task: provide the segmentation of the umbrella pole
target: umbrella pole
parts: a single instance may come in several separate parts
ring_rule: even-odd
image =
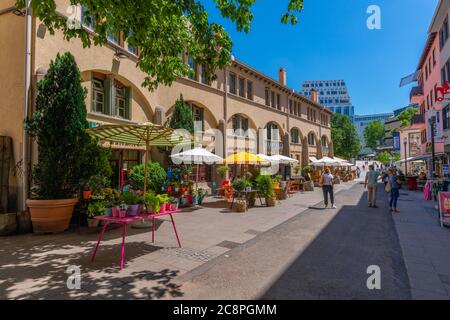
[[[146,152],[145,156],[144,171],[144,196],[145,196],[147,189],[147,177],[148,165],[149,155],[149,151],[150,145],[149,147],[149,142],[146,142]]]

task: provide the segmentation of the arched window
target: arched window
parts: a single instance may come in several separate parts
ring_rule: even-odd
[[[310,146],[314,146],[316,145],[315,134],[312,132],[311,131],[308,135],[308,143]]]
[[[291,135],[291,143],[298,144],[300,143],[300,133],[298,129],[296,128],[292,128],[290,133]]]
[[[321,141],[321,143],[323,147],[327,147],[328,145],[326,136],[322,136]]]
[[[275,123],[272,122],[268,124],[266,128],[267,130],[267,139],[270,140],[274,140],[279,141],[280,134],[278,125]]]
[[[204,131],[204,110],[203,108],[198,106],[194,103],[192,102],[188,102],[188,106],[189,105],[191,109],[194,122],[194,130],[197,131]]]
[[[234,115],[232,118],[232,122],[234,135],[239,136],[247,136],[248,134],[248,118],[245,117],[241,115]]]

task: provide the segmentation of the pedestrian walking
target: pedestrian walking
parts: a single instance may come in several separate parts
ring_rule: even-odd
[[[332,174],[331,173],[329,168],[326,168],[324,173],[321,178],[319,183],[322,187],[324,199],[325,208],[329,207],[328,206],[328,195],[329,195],[331,203],[333,209],[336,209],[334,198],[334,191],[333,182],[334,178]]]
[[[359,167],[357,167],[356,172],[358,180],[360,177],[361,171]]]
[[[389,179],[386,188],[391,189],[389,190],[390,194],[390,212],[394,213],[398,213],[400,212],[397,208],[397,204],[399,196],[399,190],[401,185],[398,179],[395,169],[390,169],[389,172]]]
[[[380,174],[377,170],[376,172],[373,165],[369,165],[369,171],[366,175],[365,181],[364,188],[368,188],[368,207],[374,208],[378,208],[376,204],[376,200],[377,190],[378,181],[380,178]]]

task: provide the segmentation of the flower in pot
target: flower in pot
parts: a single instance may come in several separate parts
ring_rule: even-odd
[[[274,189],[280,189],[281,187],[281,183],[282,177],[281,175],[277,175],[277,177],[276,175],[273,181],[274,181]]]
[[[100,216],[104,215],[105,204],[104,201],[100,200],[94,200],[89,203],[87,210],[87,217],[88,227],[92,228],[96,228],[99,224],[99,220],[95,219],[96,216]]]
[[[27,201],[34,232],[39,233],[56,233],[65,231],[69,226],[74,207],[78,201],[79,185],[80,179],[86,178],[83,165],[85,160],[83,155],[91,140],[85,130],[89,126],[86,117],[86,93],[81,84],[81,75],[73,56],[68,52],[58,56],[51,62],[48,72],[42,80],[38,82],[35,111],[31,117],[25,124],[26,129],[31,137],[37,141],[38,149],[38,161],[34,168],[32,178],[32,196]]]
[[[127,205],[127,215],[131,216],[135,216],[139,214],[139,209],[141,202],[141,200],[139,196],[134,192],[130,190],[126,190],[128,191],[123,192],[120,198],[120,199],[123,203]]]
[[[267,206],[272,207],[270,206],[275,206],[276,202],[275,192],[273,187],[274,181],[269,175],[261,175],[256,178],[256,182],[257,186],[260,196],[265,198]]]
[[[120,195],[118,191],[114,189],[110,188],[103,188],[100,193],[103,197],[105,202],[105,216],[111,216],[112,214],[112,209],[115,205],[119,203],[120,197]]]

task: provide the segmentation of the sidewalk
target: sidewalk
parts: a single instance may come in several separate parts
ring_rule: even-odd
[[[120,245],[122,237],[120,228],[107,232],[94,262],[90,263],[90,257],[98,236],[95,231],[67,232],[63,234],[42,236],[32,234],[0,238],[0,299],[150,299],[183,297],[183,293],[175,279],[286,221],[322,201],[322,190],[318,188],[313,192],[299,193],[273,208],[260,207],[252,208],[246,214],[231,212],[228,208],[229,204],[218,203],[216,199],[208,199],[202,208],[190,210],[174,216],[183,248],[177,247],[171,224],[166,218],[159,219],[156,227],[155,244],[151,244],[151,230],[127,228],[126,261],[124,270],[119,270]],[[69,275],[66,272],[68,266],[78,266],[81,270],[81,290],[68,290],[66,282]],[[355,183],[346,183],[336,186],[336,192],[349,189]]]
[[[450,228],[440,228],[438,212],[433,207],[435,201],[426,201],[420,192],[416,191],[407,191],[403,189],[401,193],[398,206],[401,213],[393,216],[402,249],[404,258],[410,281],[412,297],[414,299],[450,299]]]

